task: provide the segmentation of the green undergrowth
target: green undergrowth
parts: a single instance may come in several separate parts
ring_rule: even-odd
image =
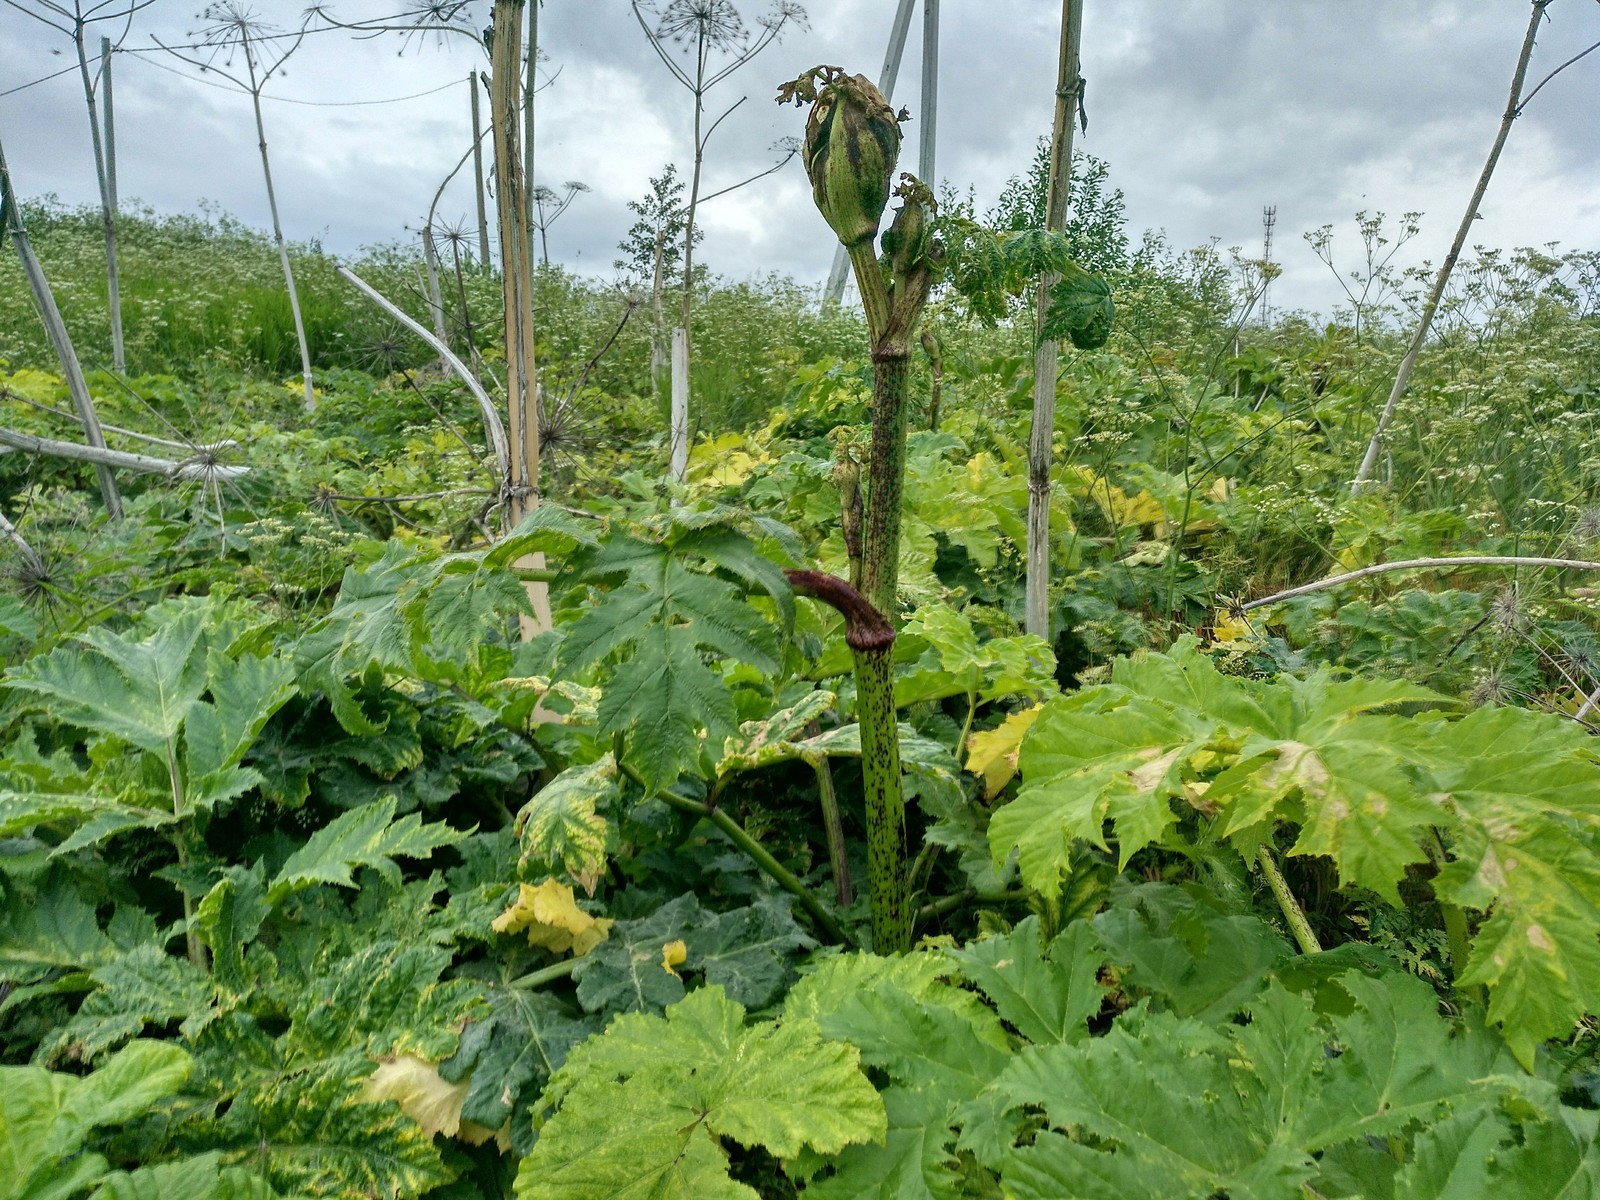
[[[515,530],[502,529],[477,406],[454,379],[345,292],[314,245],[296,251],[316,317],[317,412],[304,414],[266,240],[221,218],[127,217],[130,374],[104,371],[95,223],[49,206],[27,214],[86,358],[99,411],[116,448],[250,468],[243,477],[182,483],[124,474],[128,519],[107,522],[87,468],[19,454],[0,456],[0,508],[39,559],[0,546],[0,1199],[284,1197],[996,1197],[1575,1197],[1599,1193],[1600,821],[1592,727],[1599,666],[1596,580],[1578,569],[1380,574],[1244,612],[1243,602],[1373,564],[1468,553],[1597,557],[1594,404],[1600,377],[1592,255],[1483,254],[1466,265],[1400,414],[1380,485],[1352,498],[1347,482],[1393,371],[1406,292],[1323,323],[1249,321],[1250,264],[1126,241],[1102,170],[1078,246],[1110,280],[1120,318],[1104,347],[1063,357],[1051,498],[1052,636],[1021,629],[1031,368],[1023,295],[931,301],[945,356],[936,429],[928,361],[914,357],[893,677],[915,949],[873,954],[861,705],[840,618],[792,590],[785,568],[850,572],[838,486],[864,458],[872,378],[863,329],[781,279],[708,284],[696,307],[698,425],[685,484],[665,482],[667,440],[639,315],[585,373],[627,305],[610,290],[552,269],[540,275],[541,371],[551,409],[542,505]],[[0,306],[6,425],[41,437],[76,438],[66,390],[11,286]],[[496,278],[469,270],[460,281],[491,392]],[[410,253],[389,247],[357,266],[420,315]],[[554,626],[524,640],[530,580],[548,584]]]

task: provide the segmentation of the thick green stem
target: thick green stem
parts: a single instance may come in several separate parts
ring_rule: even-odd
[[[857,715],[860,728],[868,844],[868,884],[871,901],[874,948],[880,954],[902,953],[910,949],[912,915],[907,865],[909,861],[893,682],[894,629],[882,612],[844,581],[820,572],[791,570],[785,572],[795,591],[830,604],[846,618],[846,641],[852,650],[857,688]]]
[[[872,431],[860,589],[876,610],[892,617],[897,612],[896,596],[906,442],[906,412],[909,382],[909,339],[893,333],[894,311],[887,281],[870,239],[847,248],[855,272],[871,339],[874,365],[874,392],[872,408]]]
[[[853,457],[847,445],[841,444],[838,448],[838,460],[833,471],[833,478],[840,495],[841,505],[841,532],[849,565],[851,586],[860,589],[862,578],[862,546],[863,498],[860,486],[860,465]]]
[[[916,922],[921,924],[956,911],[971,903],[1008,904],[1026,902],[1034,893],[1022,889],[989,893],[981,893],[974,889],[968,889],[962,892],[935,899],[921,906],[916,912]]]
[[[551,982],[570,977],[582,959],[576,957],[560,961],[530,973],[511,980],[506,986],[513,989],[524,990],[532,990]]]
[[[874,948],[880,954],[903,953],[911,948],[911,914],[907,872],[908,851],[893,683],[891,644],[880,649],[854,650],[858,716],[860,725],[868,843],[868,869]]]
[[[954,749],[957,760],[961,760],[966,751],[972,725],[974,720],[978,687],[980,682],[979,669],[975,666],[972,670],[972,682],[966,697],[966,714],[963,726]]]
[[[929,359],[930,377],[930,392],[928,416],[928,429],[933,432],[937,432],[939,427],[943,376],[944,372],[943,341],[933,329],[925,329],[921,332],[920,341]]]
[[[1469,923],[1463,909],[1438,897],[1436,892],[1435,897],[1438,904],[1451,958],[1452,980],[1457,990],[1477,1001],[1480,1005],[1487,1006],[1487,997],[1484,987],[1462,988],[1458,981],[1466,971],[1471,949]],[[1436,827],[1432,830],[1435,865],[1442,868],[1449,860],[1449,854],[1441,830]]]
[[[203,972],[209,971],[209,959],[206,945],[195,925],[196,910],[192,897],[185,890],[182,894],[182,903],[185,922],[185,943],[187,956],[192,966]],[[187,864],[187,851],[181,834],[174,836],[173,840],[177,853],[180,866]]]
[[[890,319],[890,303],[887,283],[872,238],[846,249],[853,266],[870,335],[875,343],[888,327]]]
[[[909,354],[904,348],[874,348],[874,388],[869,476],[863,554],[862,592],[873,607],[890,618],[898,611],[897,590],[901,524],[906,454],[906,414],[909,379]]]
[[[1452,963],[1453,977],[1458,980],[1465,972],[1470,952],[1470,940],[1466,915],[1460,907],[1440,901],[1439,906],[1444,927],[1448,940]],[[1468,991],[1481,1000],[1482,996],[1478,989],[1460,989],[1458,984],[1458,990]]]
[[[1303,953],[1310,954],[1321,953],[1322,948],[1301,906],[1292,893],[1270,849],[1264,845],[1257,854],[1257,865],[1271,890],[1296,941]]]
[[[208,970],[208,960],[205,945],[194,923],[195,915],[193,900],[185,889],[182,894],[187,954],[192,965],[202,971]],[[181,819],[185,816],[184,791],[181,774],[172,737],[166,739],[167,761],[174,816]],[[180,867],[187,863],[187,847],[182,828],[174,831],[172,838]]]
[[[812,762],[818,783],[820,804],[822,809],[831,869],[835,881],[837,902],[843,908],[848,908],[853,902],[853,890],[840,811],[829,762],[825,755],[819,755]]]
[[[920,894],[926,890],[927,883],[931,877],[934,865],[934,859],[940,848],[936,843],[926,841],[914,859],[907,874],[909,884],[913,892]]]
[[[856,944],[853,939],[801,881],[784,867],[725,810],[718,808],[706,815],[716,825],[765,872],[795,897],[821,930],[834,942],[853,948]]]

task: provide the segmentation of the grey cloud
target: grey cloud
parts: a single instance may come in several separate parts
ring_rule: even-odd
[[[1091,125],[1078,146],[1109,161],[1134,228],[1163,227],[1177,248],[1215,239],[1256,251],[1263,203],[1279,206],[1278,255],[1286,267],[1274,304],[1324,308],[1338,297],[1337,285],[1298,241],[1302,229],[1348,221],[1357,208],[1429,212],[1417,254],[1437,257],[1455,226],[1498,121],[1527,6],[1474,0],[1090,0],[1083,51]],[[326,245],[340,252],[405,235],[468,142],[464,76],[484,60],[464,39],[440,48],[327,36],[309,40],[269,95],[327,102],[397,97],[462,80],[433,97],[376,107],[310,107],[270,100],[266,114],[286,227],[292,237],[326,230]],[[593,187],[551,231],[551,255],[604,278],[631,217],[625,207],[669,158],[686,170],[691,157],[691,100],[650,51],[624,0],[555,0],[544,7],[540,34],[555,81],[539,98],[541,179],[583,179]],[[989,205],[1009,176],[1024,169],[1051,117],[1059,5],[1052,0],[943,4],[938,174]],[[254,225],[268,222],[246,102],[125,55],[117,74],[123,191],[163,209],[188,209],[204,195]],[[1600,246],[1600,54],[1556,80],[1519,121],[1477,231],[1486,242]],[[822,61],[877,76],[893,5],[821,0],[810,5],[810,30],[793,32],[712,93],[711,112],[749,96],[712,139],[705,170],[706,191],[762,170],[774,140],[801,132],[803,114],[771,102],[776,83]],[[734,278],[780,270],[810,281],[824,274],[833,249],[796,163],[707,209],[703,262]],[[77,80],[69,76],[0,99],[0,130],[21,189],[92,202],[93,172]],[[0,91],[66,65],[64,40],[0,7]],[[1570,0],[1552,6],[1531,74],[1535,78],[1600,35],[1600,7]],[[894,99],[913,111],[902,165],[915,168],[921,19],[915,21]],[[193,21],[186,5],[156,4],[142,32],[182,33]],[[440,208],[452,220],[473,208],[463,178]],[[268,13],[287,23],[300,6],[274,0]]]

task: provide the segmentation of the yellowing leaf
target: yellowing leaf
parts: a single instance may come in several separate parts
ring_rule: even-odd
[[[512,933],[526,930],[530,945],[549,949],[556,953],[571,951],[575,958],[585,955],[608,936],[614,922],[608,918],[596,918],[578,908],[571,887],[552,879],[537,886],[521,883],[517,900],[491,924],[495,932]]]
[[[687,956],[686,943],[682,940],[675,940],[665,944],[663,948],[662,963],[663,969],[674,976],[678,974],[674,968],[686,961]]]
[[[985,800],[992,800],[1010,782],[1017,770],[1019,750],[1023,737],[1042,711],[1042,707],[1037,706],[1010,714],[999,727],[973,734],[969,737],[966,770],[983,778]]]
[[[699,444],[690,453],[688,474],[691,481],[708,483],[714,486],[736,486],[743,483],[756,468],[772,461],[770,454],[763,452],[751,454],[749,442],[742,435],[731,433]]]
[[[1137,566],[1161,566],[1168,560],[1170,549],[1166,542],[1148,540],[1138,542],[1130,552],[1117,561],[1119,565],[1130,567]]]
[[[503,1153],[509,1151],[509,1126],[497,1131],[475,1122],[462,1120],[461,1115],[471,1084],[470,1073],[454,1084],[444,1080],[434,1064],[415,1056],[404,1055],[382,1063],[363,1085],[359,1094],[361,1100],[378,1103],[392,1100],[431,1137],[437,1134],[458,1138],[472,1145],[481,1145],[494,1137]]]
[[[470,1085],[470,1078],[451,1084],[440,1076],[435,1065],[415,1056],[404,1055],[381,1064],[362,1086],[359,1097],[363,1100],[378,1103],[390,1100],[396,1101],[403,1112],[417,1122],[429,1137],[440,1133],[455,1137],[460,1130],[462,1107]]]
[[[560,872],[592,894],[605,867],[608,824],[603,812],[617,797],[617,766],[609,754],[591,763],[567,769],[533,795],[517,815],[516,830],[521,848],[520,864],[525,870],[534,864],[543,871]]]
[[[581,1200],[588,1197],[653,1197],[659,1200],[757,1200],[755,1190],[730,1178],[729,1143],[765,1150],[778,1160],[793,1159],[806,1147],[819,1156],[835,1156],[849,1144],[885,1141],[888,1126],[883,1102],[861,1069],[859,1050],[845,1041],[825,1041],[816,1022],[792,1018],[746,1026],[744,1007],[728,1001],[722,988],[713,984],[693,992],[658,1017],[633,1012],[616,1017],[605,1034],[576,1046],[545,1092],[540,1106],[559,1109],[544,1123],[532,1153],[522,1160],[515,1186],[516,1200]]]
[[[1146,489],[1132,497],[1121,488],[1109,483],[1103,476],[1089,468],[1081,467],[1070,473],[1076,476],[1076,486],[1071,486],[1074,481],[1068,480],[1073,492],[1098,506],[1108,521],[1118,530],[1135,526],[1152,526],[1159,535],[1165,532],[1167,523],[1165,511],[1160,501]]]
[[[59,376],[29,368],[23,368],[12,373],[5,381],[5,388],[21,396],[40,401],[50,401],[63,394],[66,390],[65,382]]]
[[[1218,647],[1229,650],[1244,648],[1257,642],[1259,638],[1249,621],[1242,616],[1219,610],[1214,618],[1213,627],[1213,643]]]

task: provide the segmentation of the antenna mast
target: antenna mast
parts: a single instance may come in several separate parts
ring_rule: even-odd
[[[1272,249],[1277,210],[1275,204],[1263,207],[1263,262],[1268,264],[1272,263]],[[1264,273],[1260,306],[1261,322],[1264,326],[1269,324],[1269,310],[1267,293],[1271,280],[1270,274]]]

